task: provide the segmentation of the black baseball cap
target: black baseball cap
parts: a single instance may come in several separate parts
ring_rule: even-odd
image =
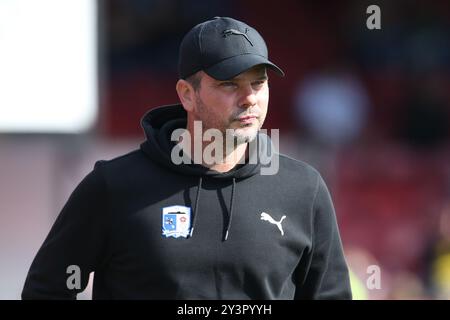
[[[185,36],[181,42],[179,56],[179,78],[184,79],[201,70],[217,80],[227,80],[233,78],[239,74],[257,65],[265,65],[283,77],[285,73],[277,66],[268,59],[268,52],[266,44],[263,38],[255,29],[240,21],[227,17],[215,17],[215,18],[199,24],[192,28]]]

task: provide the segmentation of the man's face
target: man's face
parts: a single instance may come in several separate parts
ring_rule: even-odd
[[[219,130],[225,134],[227,129],[233,129],[232,136],[238,144],[252,141],[255,138],[265,119],[267,112],[269,96],[268,81],[265,66],[257,66],[229,80],[223,81],[216,80],[202,71],[201,78],[200,87],[196,93],[196,101],[193,113],[193,119],[202,121],[203,130],[214,128]]]

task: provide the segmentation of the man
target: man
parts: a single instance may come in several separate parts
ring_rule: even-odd
[[[182,104],[153,109],[144,116],[142,123],[147,139],[138,150],[109,161],[99,161],[71,195],[32,264],[22,294],[22,298],[73,298],[87,286],[89,272],[94,272],[93,299],[351,299],[347,268],[331,199],[324,182],[316,170],[303,163],[272,152],[269,138],[259,133],[267,112],[269,94],[267,69],[283,74],[278,67],[268,60],[266,43],[255,29],[237,20],[217,17],[193,28],[182,41],[179,60],[180,79],[175,87]],[[269,152],[271,161],[280,161],[276,171],[262,174],[268,163],[261,161]],[[69,279],[73,267],[80,271],[81,281],[77,289]],[[215,134],[215,152],[206,152]],[[211,139],[204,139],[209,131]]]

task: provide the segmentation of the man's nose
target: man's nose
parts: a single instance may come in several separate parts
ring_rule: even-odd
[[[251,85],[243,87],[241,95],[242,93],[240,104],[241,107],[248,108],[253,106],[257,104],[257,99],[255,91],[252,87]]]

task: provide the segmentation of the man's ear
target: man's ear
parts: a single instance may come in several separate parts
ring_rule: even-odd
[[[195,103],[195,91],[192,85],[187,81],[183,79],[179,79],[176,85],[176,90],[181,103],[186,111],[189,112],[193,111]]]

